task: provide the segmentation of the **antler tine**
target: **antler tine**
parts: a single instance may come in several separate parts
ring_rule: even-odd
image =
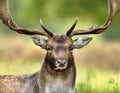
[[[120,11],[120,0],[107,0],[108,2],[108,16],[104,24],[101,26],[97,28],[91,28],[87,30],[76,30],[71,33],[71,37],[75,35],[79,35],[92,34],[99,34],[106,30],[111,23],[116,14]]]
[[[48,33],[33,29],[29,29],[21,28],[18,26],[17,25],[14,21],[12,17],[9,9],[8,0],[0,0],[0,18],[4,24],[10,28],[12,30],[17,32],[21,34],[29,35],[33,35],[36,34],[45,36],[49,37]]]
[[[49,36],[49,37],[53,37],[55,35],[47,29],[44,25],[42,20],[40,18],[40,24],[42,28]]]
[[[68,31],[67,30],[66,36],[70,37],[72,32],[74,29],[78,21],[78,20],[77,16],[74,23]]]

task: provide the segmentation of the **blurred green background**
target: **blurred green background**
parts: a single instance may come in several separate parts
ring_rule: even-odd
[[[56,34],[65,34],[66,32],[70,27],[73,23],[76,17],[78,17],[78,23],[75,29],[87,29],[92,26],[97,27],[103,24],[107,16],[107,0],[98,0],[100,1],[92,0],[39,0],[9,0],[10,7],[12,15],[17,24],[21,26],[21,27],[30,28],[37,28],[41,29],[39,22],[41,18],[48,29],[49,29]],[[114,19],[112,23],[108,29],[103,33],[99,35],[88,35],[93,37],[93,39],[91,43],[87,46],[82,49],[74,51],[75,60],[77,65],[77,75],[76,86],[81,93],[120,93],[120,35],[119,37],[120,31],[120,12]],[[20,74],[31,73],[39,70],[42,63],[43,62],[46,51],[34,45],[30,37],[29,36],[21,35],[10,30],[5,26],[1,23],[0,24],[0,74]]]

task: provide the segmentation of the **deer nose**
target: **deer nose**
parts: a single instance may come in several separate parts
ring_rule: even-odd
[[[65,60],[57,60],[57,64],[58,63],[60,67],[64,67],[65,65],[66,63],[67,65],[67,61]]]

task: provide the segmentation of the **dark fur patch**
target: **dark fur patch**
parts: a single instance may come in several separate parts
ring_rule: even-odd
[[[58,43],[65,43],[67,38],[63,35],[64,36],[60,36],[56,38],[55,37],[55,41]]]

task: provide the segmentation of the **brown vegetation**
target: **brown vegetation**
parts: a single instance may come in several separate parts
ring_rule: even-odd
[[[84,65],[90,66],[94,66],[98,68],[103,68],[107,69],[116,70],[120,69],[120,43],[116,42],[112,43],[103,43],[88,45],[88,46],[84,48],[79,50],[75,50],[74,53],[75,58],[76,62],[83,66]],[[1,40],[0,41],[1,42],[0,49],[0,60],[3,61],[15,62],[16,60],[20,60],[24,62],[25,61],[35,62],[40,62],[44,59],[45,51],[38,47],[34,46],[34,44],[30,44],[33,42],[22,41],[25,39],[9,39],[9,42],[8,39],[3,39]]]
[[[93,44],[91,45],[93,46],[89,46],[86,48],[81,50],[81,52],[78,52],[74,55],[77,56],[76,58],[77,62],[79,60],[81,60],[81,64],[89,66],[94,66],[98,68],[105,69],[117,70],[120,69],[120,44],[119,42],[115,42],[107,43],[103,42],[105,43]]]

